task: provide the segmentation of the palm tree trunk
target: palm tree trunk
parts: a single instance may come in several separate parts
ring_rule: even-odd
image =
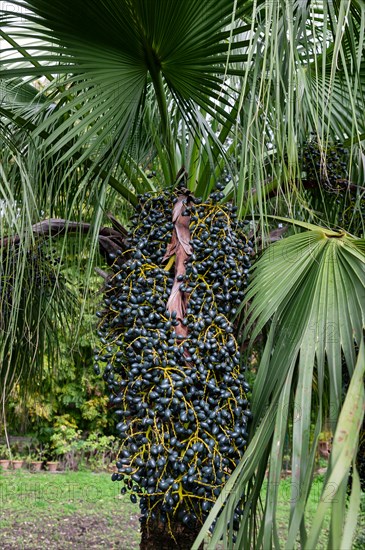
[[[201,525],[192,528],[178,521],[174,522],[170,522],[170,526],[157,521],[153,521],[150,519],[147,524],[146,520],[141,523],[141,537],[140,550],[190,550],[201,529]],[[202,544],[199,550],[203,550],[204,545]]]

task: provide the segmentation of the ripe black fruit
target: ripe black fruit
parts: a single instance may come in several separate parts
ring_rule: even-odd
[[[113,266],[114,273],[106,292],[105,309],[98,328],[101,344],[95,364],[105,363],[104,376],[111,390],[110,403],[116,408],[118,433],[122,441],[118,471],[132,491],[131,500],[140,497],[141,513],[147,517],[156,517],[165,522],[176,516],[183,522],[192,526],[202,522],[244,452],[249,415],[247,393],[249,389],[245,380],[231,318],[243,298],[247,280],[251,247],[244,233],[244,223],[239,222],[233,206],[217,204],[221,193],[213,193],[206,202],[196,200],[186,191],[177,190],[176,194],[143,195],[132,223],[134,228],[129,241],[128,251],[116,256]],[[162,261],[172,240],[174,225],[171,221],[174,205],[182,203],[182,212],[189,226],[192,254],[187,257],[183,274],[177,274],[176,281],[174,260]],[[173,287],[187,307],[183,315],[167,306]]]

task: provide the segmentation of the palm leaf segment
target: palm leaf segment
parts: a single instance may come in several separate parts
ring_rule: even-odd
[[[228,50],[232,55],[236,46],[228,41],[231,32],[224,29],[238,18],[243,9],[232,11],[232,2],[225,0],[215,2],[159,0],[152,2],[141,0],[134,2],[108,0],[102,3],[78,0],[72,3],[72,10],[65,9],[64,2],[56,1],[50,4],[41,0],[15,2],[24,12],[25,26],[30,29],[33,40],[41,40],[42,50],[36,45],[21,49],[21,55],[7,59],[8,66],[1,76],[11,77],[47,74],[51,82],[47,90],[56,98],[57,108],[36,130],[35,136],[45,131],[50,133],[44,144],[50,156],[66,147],[65,158],[87,145],[87,150],[78,158],[78,164],[95,153],[99,159],[108,154],[116,159],[137,127],[136,122],[148,95],[148,90],[153,87],[159,108],[166,145],[170,146],[166,86],[193,125],[197,121],[196,106],[200,106],[205,112],[210,112],[224,124],[230,116],[231,106],[230,99],[223,86],[224,74],[229,74]],[[8,29],[19,26],[19,20],[8,14],[3,17]],[[247,27],[235,25],[234,35],[243,32]],[[54,79],[53,75],[63,75],[62,80]],[[14,52],[14,42],[8,51]]]
[[[327,412],[333,434],[348,433],[348,418],[342,406],[342,369],[344,364],[353,376],[357,351],[362,344],[365,324],[365,241],[349,235],[312,226],[311,230],[294,235],[276,243],[268,249],[254,267],[252,284],[247,297],[252,303],[249,309],[249,320],[246,331],[252,331],[251,338],[255,338],[271,320],[270,331],[253,389],[253,437],[243,459],[206,522],[206,528],[216,516],[228,494],[223,512],[218,518],[212,541],[213,546],[223,534],[228,548],[232,546],[232,533],[225,528],[241,494],[247,494],[247,502],[257,502],[257,495],[264,481],[265,471],[269,468],[264,516],[258,534],[258,548],[262,543],[265,548],[280,547],[276,519],[276,513],[286,433],[290,433],[292,444],[292,507],[286,548],[293,548],[300,530],[301,542],[306,549],[307,534],[303,526],[305,507],[311,484],[318,438],[323,424],[323,412]],[[343,533],[352,531],[339,511],[346,498],[346,483],[351,461],[356,454],[357,442],[364,405],[364,392],[360,390],[356,404],[356,420],[349,432],[351,455],[345,461],[342,437],[335,438],[334,459],[328,470],[324,493],[329,483],[335,483],[335,498],[331,502],[332,523],[330,533],[331,540],[339,540]],[[237,538],[237,548],[248,547],[256,509],[251,510],[247,507]],[[321,505],[309,539],[313,549],[318,543],[318,539],[328,506]],[[357,377],[363,377],[363,357],[357,365]],[[325,396],[329,394],[331,402],[326,407]],[[255,485],[249,484],[256,477]]]
[[[18,77],[37,78],[44,74],[49,82],[45,92],[48,110],[53,112],[31,135],[44,137],[44,153],[50,157],[57,155],[57,164],[72,161],[73,167],[80,166],[85,159],[95,163],[89,173],[112,167],[127,150],[130,154],[122,167],[128,166],[130,157],[139,162],[135,149],[143,120],[149,125],[147,150],[156,149],[162,162],[163,153],[167,157],[164,175],[169,185],[180,167],[179,153],[190,174],[199,181],[198,194],[204,195],[217,154],[242,156],[238,202],[243,211],[249,194],[245,181],[247,177],[257,181],[272,180],[278,187],[295,175],[275,165],[297,166],[297,146],[308,139],[309,130],[317,130],[319,143],[325,148],[328,139],[348,139],[350,144],[359,140],[365,128],[362,122],[364,83],[363,74],[361,20],[361,3],[352,1],[346,9],[339,3],[274,3],[265,1],[237,3],[227,0],[217,2],[158,0],[88,2],[77,0],[70,9],[59,1],[50,4],[37,0],[13,2],[22,12],[21,24],[18,15],[4,14],[3,43],[10,45],[1,52],[4,68],[0,75],[7,79]],[[181,125],[182,116],[188,123],[186,130],[196,129],[203,147],[196,155],[184,155],[186,134]],[[222,146],[233,128],[243,129],[243,143],[238,147],[235,139],[225,151]],[[1,107],[1,114],[14,118],[14,110],[19,116],[21,106],[14,104]],[[158,120],[149,117],[153,103],[158,103]],[[164,152],[156,139],[156,125],[163,136]],[[176,104],[180,114],[175,125]],[[218,176],[222,167],[214,166]],[[123,197],[129,194],[120,187]],[[253,165],[258,172],[249,172]],[[25,34],[29,43],[24,47]]]

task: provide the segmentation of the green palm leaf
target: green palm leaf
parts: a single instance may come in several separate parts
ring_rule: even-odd
[[[7,245],[2,244],[0,255],[0,327],[2,335],[0,343],[0,377],[2,389],[1,400],[6,401],[12,387],[20,381],[19,389],[22,395],[33,388],[40,381],[45,359],[48,366],[52,368],[57,365],[59,348],[58,337],[60,329],[66,334],[71,331],[70,319],[75,319],[80,306],[76,293],[68,284],[57,263],[58,259],[53,250],[43,239],[36,239],[23,235],[21,244],[13,245],[10,240]]]
[[[304,521],[305,507],[311,484],[318,437],[322,426],[323,414],[328,414],[332,429],[338,431],[345,409],[340,413],[342,405],[342,360],[351,375],[354,371],[357,346],[361,345],[365,323],[365,241],[343,233],[319,228],[297,234],[277,242],[266,251],[254,267],[253,278],[246,300],[251,302],[246,329],[253,339],[270,322],[270,331],[253,389],[252,406],[253,417],[252,438],[242,462],[227,485],[225,494],[215,506],[205,524],[206,529],[216,516],[225,499],[227,510],[233,510],[243,494],[249,501],[257,485],[250,489],[250,483],[257,469],[263,471],[269,466],[268,488],[260,535],[264,548],[277,547],[276,511],[286,429],[292,433],[292,509],[288,524],[287,548],[292,548],[298,536],[305,547],[307,543]],[[247,540],[252,516],[256,513],[257,499],[254,499],[250,511],[242,522],[237,538],[237,547]],[[227,537],[225,513],[220,515],[214,531],[212,544],[216,543],[223,534]],[[313,547],[318,543],[320,521],[310,539]],[[324,395],[327,384],[330,398],[329,412],[325,410]],[[357,450],[354,444],[349,455],[346,473]],[[232,547],[232,538],[226,538],[227,547]],[[361,393],[359,407],[365,402]],[[315,426],[310,425],[315,413]],[[203,530],[195,549],[203,536]]]
[[[24,17],[32,40],[42,39],[42,52],[34,52],[35,47],[22,48],[22,57],[7,59],[8,66],[0,76],[39,75],[40,66],[45,74],[62,75],[62,90],[57,79],[47,89],[55,92],[60,107],[36,129],[35,135],[48,131],[53,124],[57,125],[44,144],[49,155],[68,145],[68,155],[83,148],[78,164],[92,155],[116,160],[134,132],[148,90],[153,86],[161,118],[161,128],[169,154],[170,180],[174,177],[179,167],[175,164],[166,98],[167,87],[192,125],[199,124],[195,113],[197,105],[225,124],[230,118],[230,98],[223,86],[223,76],[235,58],[229,61],[228,53],[233,56],[235,43],[226,41],[230,34],[225,28],[237,20],[244,8],[233,10],[232,1],[220,0],[216,3],[203,3],[197,0],[178,3],[168,0],[153,2],[90,2],[76,1],[71,10],[65,10],[63,2],[54,2],[51,7],[44,1],[15,2],[26,10]],[[8,28],[20,25],[17,20],[5,14],[4,19]],[[248,29],[244,26],[233,29],[235,35]]]
[[[345,519],[343,511],[346,507],[346,488],[349,469],[358,445],[359,433],[364,418],[365,398],[364,386],[365,364],[365,349],[363,341],[360,348],[357,362],[338,421],[334,437],[329,466],[327,471],[325,483],[322,490],[322,494],[314,522],[308,537],[306,548],[310,549],[315,545],[327,511],[332,506],[332,518],[333,532],[332,540],[337,544],[341,539],[340,548],[351,548],[355,531],[358,511],[360,503],[360,482],[355,463],[353,465],[353,473],[352,490],[349,502],[349,508]],[[337,539],[333,538],[337,534]]]
[[[89,2],[87,6],[80,0],[68,11],[60,1],[50,6],[41,0],[15,2],[24,12],[22,22],[8,14],[4,13],[4,44],[8,36],[9,48],[5,48],[4,71],[0,73],[6,77],[21,75],[31,78],[44,73],[51,82],[46,93],[58,107],[37,129],[32,135],[48,135],[43,145],[46,156],[58,154],[58,162],[64,164],[77,152],[77,160],[71,163],[74,169],[87,159],[110,171],[125,150],[131,147],[130,138],[138,133],[144,116],[143,103],[156,102],[159,111],[158,130],[163,137],[159,155],[165,157],[164,175],[170,185],[182,162],[176,152],[178,142],[184,148],[185,138],[171,122],[172,105],[177,105],[181,116],[202,146],[199,160],[197,189],[202,196],[215,180],[215,159],[224,152],[222,145],[235,129],[243,132],[242,146],[236,143],[230,153],[241,164],[237,199],[241,210],[246,211],[253,184],[262,210],[262,182],[270,180],[274,186],[290,192],[301,175],[297,165],[297,149],[307,138],[310,130],[316,130],[324,150],[329,136],[358,142],[363,131],[362,122],[364,81],[361,60],[363,37],[359,30],[361,22],[361,5],[354,1],[345,11],[337,5],[330,11],[322,1],[312,5],[263,2],[238,4],[225,0],[213,4],[199,1],[177,3],[170,0],[127,2]],[[26,30],[30,46],[23,45]],[[233,161],[230,167],[233,173],[238,169]],[[214,122],[220,123],[212,132]],[[293,38],[287,41],[288,31]],[[334,41],[328,45],[329,36]]]

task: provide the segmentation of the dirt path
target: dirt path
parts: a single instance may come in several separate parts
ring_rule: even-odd
[[[92,549],[104,549],[137,550],[139,546],[138,542],[140,525],[138,516],[131,516],[128,521],[118,522],[118,517],[111,520],[95,514],[86,515],[77,513],[57,519],[48,517],[44,513],[35,518],[19,517],[19,513],[0,511],[0,546],[2,550],[66,550],[72,548],[81,550]]]

